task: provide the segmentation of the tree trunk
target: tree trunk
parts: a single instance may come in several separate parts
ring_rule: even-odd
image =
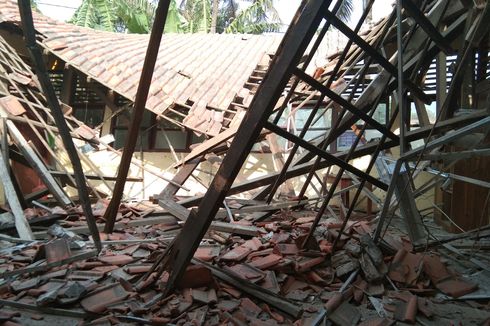
[[[216,33],[217,19],[218,16],[219,0],[213,0],[212,13],[212,19],[211,24],[210,33]]]

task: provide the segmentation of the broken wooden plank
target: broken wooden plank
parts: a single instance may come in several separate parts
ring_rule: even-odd
[[[169,214],[165,214],[161,216],[150,217],[142,219],[134,220],[124,223],[119,222],[115,224],[114,229],[125,229],[129,227],[144,226],[154,225],[159,224],[169,224],[173,223],[177,224],[177,219],[173,216]],[[66,229],[73,232],[76,234],[85,234],[89,233],[89,228],[86,226],[79,226]],[[34,232],[35,239],[45,239],[49,237],[45,231],[40,232]],[[96,224],[99,231],[103,231],[104,225],[100,224]]]
[[[180,188],[174,185],[177,184],[183,185],[187,179],[191,176],[192,173],[199,164],[203,159],[203,157],[198,157],[185,163],[181,168],[174,176],[172,180],[175,184],[169,183],[164,189],[158,196],[158,198],[165,198],[165,197],[169,198],[176,194]]]
[[[15,222],[15,226],[18,234],[20,238],[26,240],[30,240],[34,239],[31,229],[25,215],[18,198],[11,179],[10,178],[10,174],[7,168],[7,164],[4,160],[0,150],[0,177],[4,190],[5,195],[14,216]]]
[[[100,242],[99,232],[97,231],[95,218],[92,213],[86,181],[78,152],[70,135],[70,131],[56,94],[48,74],[45,63],[42,56],[42,52],[36,41],[36,34],[32,14],[32,9],[29,0],[20,0],[18,3],[19,12],[21,17],[22,28],[25,41],[37,74],[38,80],[50,109],[55,122],[59,129],[62,141],[70,159],[73,169],[77,186],[77,191],[79,195],[79,200],[96,246],[99,251],[102,249]]]
[[[69,317],[83,319],[87,318],[91,316],[97,316],[84,311],[71,309],[65,309],[45,307],[40,307],[36,305],[33,305],[21,302],[18,302],[10,300],[0,299],[0,304],[5,306],[22,309],[40,312],[43,313]]]
[[[54,214],[53,215],[49,215],[38,217],[31,218],[27,221],[29,225],[42,225],[51,224],[58,220],[59,220],[66,217],[66,215]],[[0,231],[6,231],[11,230],[15,228],[15,223],[4,223],[0,225]]]
[[[222,132],[218,135],[200,144],[193,149],[179,164],[180,165],[190,162],[190,161],[199,157],[209,152],[235,135],[238,129],[239,125],[238,124],[229,128]]]
[[[116,176],[97,175],[91,174],[85,174],[85,178],[89,180],[99,180],[114,181],[118,180]],[[63,171],[50,171],[50,174],[54,176],[55,177],[63,177],[74,176],[74,173],[71,173]],[[143,182],[143,178],[139,177],[127,177],[126,181],[129,182]]]
[[[16,269],[12,271],[3,272],[2,277],[5,278],[26,273],[38,272],[42,271],[46,271],[52,268],[60,266],[74,262],[86,259],[97,256],[98,251],[94,250],[88,250],[90,251],[85,251],[64,259],[55,262],[42,264],[35,263],[30,266],[24,268]]]
[[[247,226],[238,224],[223,222],[213,221],[211,224],[209,229],[214,231],[218,231],[249,236],[255,236],[259,235],[259,229],[254,226]],[[170,199],[159,199],[159,205],[169,211],[173,215],[177,218],[182,221],[186,221],[190,213],[186,208]],[[222,212],[225,214],[227,212]]]
[[[32,167],[36,171],[43,182],[49,189],[58,202],[64,207],[72,205],[71,201],[63,190],[58,184],[52,176],[48,170],[45,165],[28,143],[22,134],[12,121],[7,120],[7,124],[8,130],[14,142],[21,151]]]
[[[213,275],[217,277],[242,291],[245,293],[265,302],[270,305],[296,318],[298,318],[302,312],[302,308],[301,307],[262,287],[247,281],[227,271],[221,269],[213,265],[197,259],[193,257],[192,262],[196,264],[200,264],[205,266],[210,269]]]

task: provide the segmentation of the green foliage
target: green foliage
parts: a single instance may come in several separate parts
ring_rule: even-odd
[[[154,19],[155,7],[154,3],[147,0],[84,0],[71,19],[72,24],[103,30],[134,33],[149,33]],[[219,0],[219,10],[217,14],[217,31],[231,33],[251,33],[255,34],[278,31],[281,23],[278,15],[273,5],[273,0],[247,0],[253,3],[237,14],[238,5],[236,0]],[[208,33],[211,27],[212,15],[212,0],[182,0],[179,7],[176,0],[171,0],[164,31],[170,33],[194,33],[201,32]]]
[[[79,26],[88,27],[97,29],[110,31],[114,31],[115,27],[114,23],[115,23],[116,18],[114,10],[111,0],[84,0],[73,16],[71,22]]]
[[[30,1],[31,5],[31,9],[36,12],[40,12],[38,8],[37,0],[32,0]]]
[[[273,0],[254,0],[252,5],[241,11],[225,30],[226,33],[245,33],[258,34],[266,32],[275,32],[279,31],[281,22],[277,12],[273,5]]]
[[[153,19],[154,11],[152,4],[145,0],[84,0],[70,21],[75,25],[110,31],[117,31],[121,28],[131,33],[148,33],[150,29],[151,19]]]
[[[186,21],[185,19],[180,12],[175,1],[176,0],[172,0],[169,7],[169,12],[168,10],[164,31],[166,33],[181,33],[185,32]]]
[[[223,4],[219,7],[217,21],[217,32],[222,34],[229,25],[236,17],[238,10],[238,3],[234,0],[225,0],[220,3]]]
[[[115,1],[115,14],[118,20],[119,18],[130,33],[148,33],[150,29],[150,23],[149,21],[152,14],[145,6],[144,8],[145,3],[148,4],[148,2],[144,1],[129,1]]]
[[[180,7],[180,11],[185,21],[183,26],[185,32],[190,33],[204,32],[208,33],[211,25],[211,0],[187,0],[182,2]]]

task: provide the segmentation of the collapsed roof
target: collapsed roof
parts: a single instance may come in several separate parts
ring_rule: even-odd
[[[253,96],[252,85],[246,85],[252,75],[259,74],[251,83],[257,85],[280,41],[280,36],[261,35],[209,34],[165,34],[162,40],[146,107],[160,117],[175,107],[184,108],[187,116],[183,123],[187,128],[213,136],[226,129],[237,113],[247,106]],[[40,45],[52,54],[89,77],[130,100],[134,101],[149,38],[149,35],[137,34],[125,34],[93,30],[58,21],[34,12],[34,21]],[[0,24],[12,24],[19,27],[20,17],[16,1],[8,0],[0,0]],[[243,115],[239,114],[233,123],[238,124]],[[231,105],[236,102],[239,106]]]
[[[330,9],[330,1],[304,0],[256,93],[237,132],[220,134],[186,160],[171,182],[154,201],[166,209],[157,218],[146,218],[154,210],[142,211],[115,203],[120,224],[113,215],[106,219],[107,203],[95,204],[99,224],[105,223],[109,241],[98,258],[96,250],[82,249],[72,254],[69,247],[80,239],[57,227],[36,234],[42,238],[54,233],[57,238],[38,247],[36,242],[10,247],[3,251],[5,275],[4,305],[33,309],[48,304],[50,312],[90,319],[103,314],[103,319],[147,323],[193,322],[210,323],[296,323],[316,325],[327,319],[338,325],[411,323],[438,324],[454,322],[460,304],[434,304],[438,300],[488,300],[488,255],[475,255],[475,247],[488,248],[489,184],[488,166],[490,125],[488,87],[488,20],[490,4],[443,0],[413,2],[405,0],[402,8],[377,25],[364,39],[358,36],[373,0],[352,30],[335,17],[339,2]],[[457,195],[457,185],[441,194],[450,204],[450,212],[442,216],[458,226],[450,215],[461,206],[471,211],[478,228],[458,235],[433,234],[438,228],[418,208],[415,199],[448,180],[466,182],[464,201]],[[291,145],[278,171],[258,179],[234,183],[252,148],[264,132],[287,139]],[[234,138],[205,196],[182,199],[174,195],[213,147],[228,138]],[[344,49],[326,68],[312,76],[304,71],[312,55],[306,48],[316,51],[318,28],[320,39],[332,24],[350,39]],[[289,115],[288,100],[294,97],[300,105],[311,100],[308,117],[300,130],[280,126],[281,114]],[[434,101],[421,86],[435,57],[438,62],[435,121],[428,119],[426,102]],[[313,140],[304,138],[315,117],[330,112],[336,115],[330,127]],[[285,201],[275,195],[282,183],[294,177],[301,177],[302,190]],[[490,316],[486,305],[472,303],[462,317],[471,323],[484,323]],[[475,157],[477,178],[455,174],[453,169],[460,161],[472,163]],[[349,129],[354,134],[345,151],[333,151],[331,146]],[[357,210],[361,195],[378,205],[379,213]],[[448,269],[440,255],[431,251],[439,251],[469,277],[463,277]],[[373,118],[382,98],[389,97],[384,119]],[[11,87],[23,82],[32,93],[30,80],[6,75]],[[76,261],[68,273],[67,268],[32,277],[32,272],[41,272]],[[253,198],[243,200],[229,197],[245,190],[254,190]],[[436,175],[420,186],[417,177],[426,170]],[[315,180],[317,198],[303,196]],[[380,137],[366,142],[366,129],[375,130]],[[449,71],[445,60],[447,55],[457,56]],[[80,210],[68,218],[84,224]],[[365,155],[366,164],[360,168],[353,160]],[[67,311],[53,308],[60,303],[75,308]],[[331,201],[333,197],[341,197],[335,208]],[[257,306],[249,296],[266,303]],[[78,223],[73,232],[85,232]],[[413,125],[411,111],[419,118]],[[93,247],[93,242],[87,241],[82,246]],[[124,184],[125,178],[118,177],[116,182]],[[7,237],[10,242],[24,241]],[[280,150],[272,154],[282,158]]]

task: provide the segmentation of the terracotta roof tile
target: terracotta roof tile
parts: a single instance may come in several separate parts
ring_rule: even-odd
[[[214,34],[164,34],[155,68],[152,88],[146,108],[160,115],[172,104],[185,105],[189,101],[205,108],[227,109],[241,90],[255,68],[266,55],[275,51],[280,41],[281,36]],[[43,36],[41,44],[52,53],[82,72],[127,98],[134,101],[146,51],[149,35],[112,33],[80,27],[54,20],[33,12],[36,30]],[[18,24],[20,19],[16,2],[12,0],[0,0],[0,22]],[[218,126],[202,122],[200,130],[204,132],[211,130],[214,135]]]

